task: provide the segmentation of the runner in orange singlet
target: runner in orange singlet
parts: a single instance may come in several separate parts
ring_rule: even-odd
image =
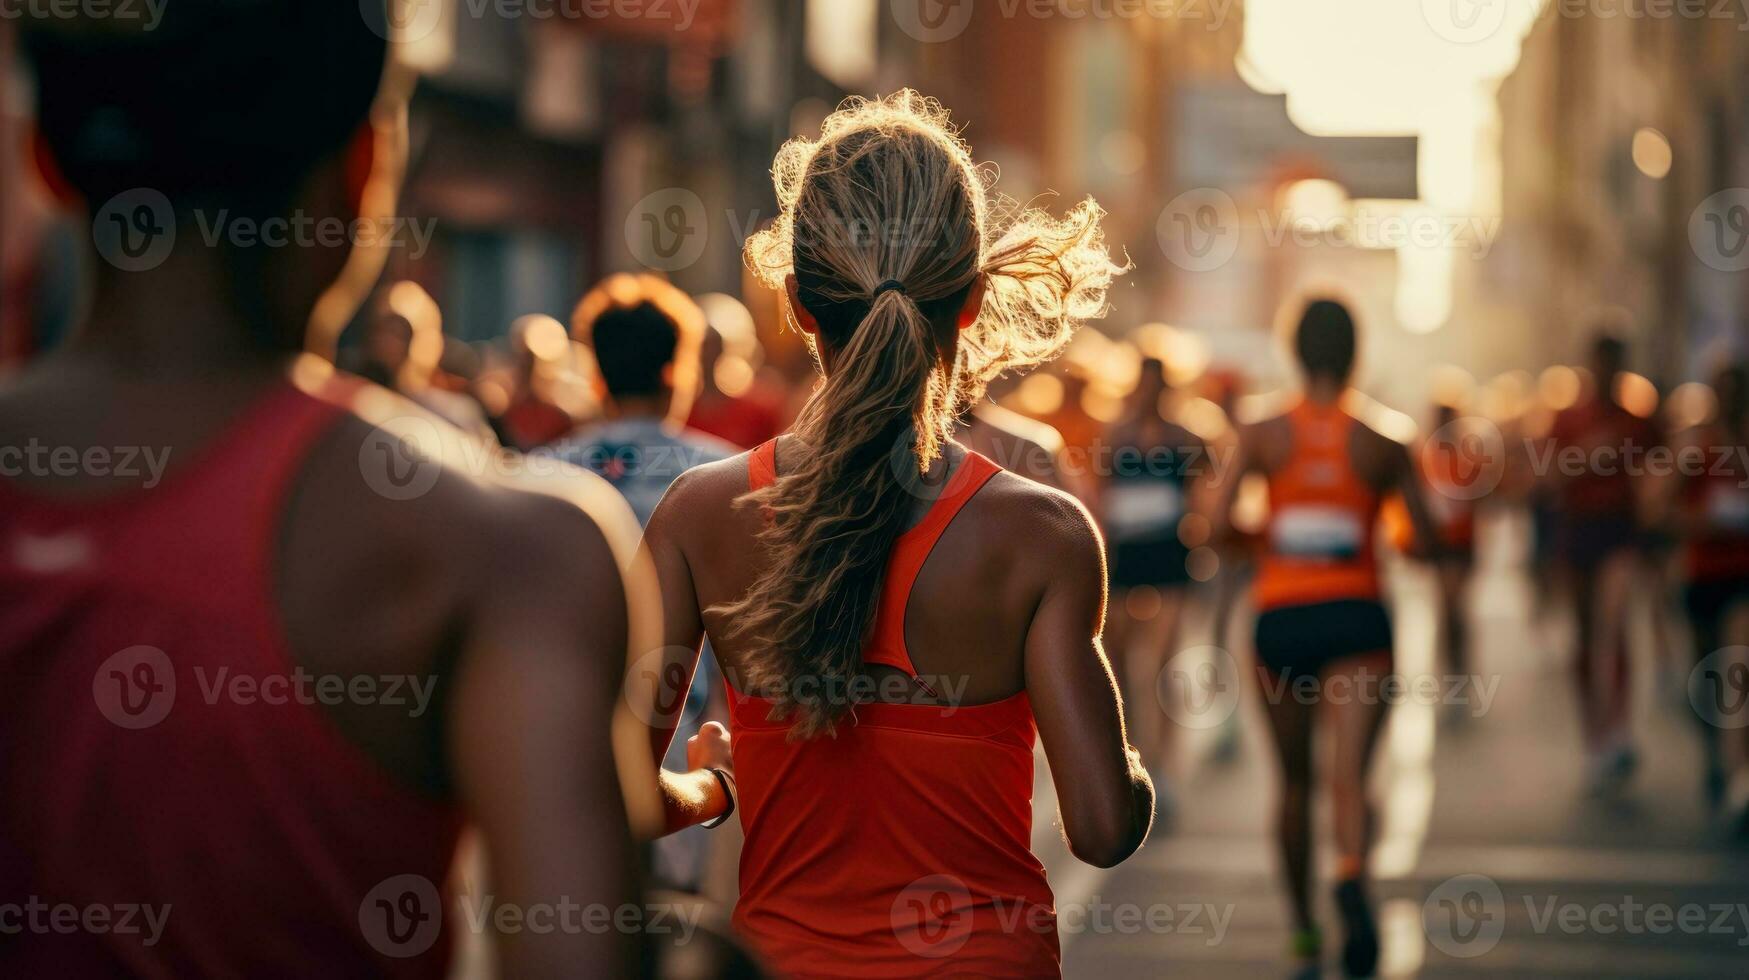
[[[1349,975],[1368,976],[1377,964],[1378,939],[1364,880],[1373,819],[1365,793],[1369,758],[1385,714],[1376,687],[1393,669],[1391,625],[1381,599],[1373,536],[1383,495],[1401,491],[1421,541],[1437,540],[1406,448],[1361,418],[1384,412],[1348,387],[1356,349],[1355,325],[1345,306],[1323,298],[1306,306],[1293,341],[1305,379],[1304,395],[1288,409],[1241,431],[1241,467],[1267,477],[1270,515],[1253,594],[1259,614],[1256,632],[1257,671],[1281,762],[1283,781],[1279,833],[1297,928],[1293,949],[1300,958],[1314,962],[1321,954],[1321,939],[1312,913],[1310,815],[1313,735],[1317,726],[1328,726],[1334,739],[1328,780],[1338,854],[1335,896],[1347,930],[1342,962]],[[1208,517],[1219,528],[1231,508],[1220,500]]]

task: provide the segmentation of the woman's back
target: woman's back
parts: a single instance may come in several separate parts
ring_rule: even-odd
[[[1029,527],[1027,550],[1041,558],[1041,540],[1072,535],[1077,514],[1071,501],[955,447],[932,487],[919,481],[915,518],[893,547],[861,679],[834,691],[825,678],[796,677],[796,696],[854,702],[832,738],[790,739],[788,720],[770,718],[773,701],[736,685],[753,645],[717,615],[705,612],[706,630],[727,679],[741,818],[746,830],[736,924],[784,975],[917,975],[950,956],[954,971],[1034,975],[1056,969],[1055,913],[1042,866],[1030,851],[1035,723],[1025,688],[1025,637],[1050,564],[1022,559],[1014,527]],[[736,495],[770,482],[774,454],[779,467],[807,449],[788,438],[779,454],[768,444],[691,478],[677,493],[673,539],[688,558],[702,611],[745,592],[762,570],[759,514],[731,506]]]

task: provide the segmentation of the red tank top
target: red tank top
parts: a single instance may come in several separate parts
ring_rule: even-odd
[[[1705,471],[1683,482],[1683,504],[1699,527],[1686,543],[1685,562],[1687,577],[1693,582],[1749,581],[1749,476],[1737,451],[1739,439],[1725,428],[1715,426],[1697,443],[1704,451],[1692,457]]]
[[[1636,520],[1635,474],[1643,471],[1643,454],[1639,466],[1629,462],[1632,453],[1642,454],[1662,443],[1656,425],[1613,403],[1594,397],[1557,413],[1551,431],[1561,471],[1568,474],[1560,485],[1561,509],[1570,515],[1594,518],[1611,518],[1630,523]]]
[[[438,898],[460,829],[455,809],[406,791],[343,737],[311,699],[288,696],[286,679],[297,677],[273,597],[274,548],[289,488],[314,441],[342,417],[341,409],[284,384],[257,400],[228,430],[152,488],[88,501],[47,499],[0,478],[0,746],[0,902],[35,903],[43,926],[0,937],[0,976],[443,976],[449,958]],[[256,697],[237,696],[235,678],[254,678]],[[68,915],[86,924],[63,930]]]
[[[1422,480],[1423,498],[1437,526],[1443,543],[1448,547],[1463,550],[1473,546],[1475,534],[1475,509],[1472,501],[1459,494],[1475,480],[1479,464],[1469,458],[1461,447],[1448,442],[1423,444],[1416,463]]]
[[[1292,429],[1290,459],[1267,477],[1270,512],[1265,547],[1253,589],[1258,609],[1357,599],[1377,599],[1380,592],[1373,537],[1380,506],[1379,494],[1358,475],[1350,458],[1350,436],[1355,420],[1336,405],[1318,406],[1304,400],[1287,415]]]
[[[976,707],[872,703],[859,704],[833,737],[791,741],[788,722],[769,721],[770,701],[741,694],[728,684],[741,822],[745,833],[735,925],[779,975],[788,977],[1053,976],[1060,974],[1055,909],[1043,867],[1030,849],[1035,724],[1026,692]],[[897,540],[889,560],[866,663],[884,664],[917,676],[904,639],[905,610],[911,589],[930,552],[958,511],[999,468],[982,456],[969,452],[923,520]],[[749,455],[750,486],[759,489],[775,479],[775,443],[767,442]]]

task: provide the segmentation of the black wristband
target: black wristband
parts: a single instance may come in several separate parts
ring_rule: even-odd
[[[736,797],[733,776],[724,770],[716,767],[706,769],[716,777],[728,801],[726,809],[719,815],[701,824],[705,829],[713,829],[725,823],[734,813],[736,806]]]

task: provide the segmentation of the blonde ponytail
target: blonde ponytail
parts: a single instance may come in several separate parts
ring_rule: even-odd
[[[832,371],[799,417],[795,432],[808,451],[770,486],[743,498],[772,517],[761,537],[770,563],[743,598],[720,609],[752,647],[739,683],[774,700],[777,717],[794,717],[793,738],[829,734],[851,703],[833,695],[863,671],[862,652],[872,628],[888,556],[916,501],[904,470],[927,471],[951,437],[955,419],[998,373],[1043,362],[1060,351],[1081,319],[1103,315],[1105,288],[1122,269],[1111,262],[1099,225],[1102,211],[1087,199],[1062,220],[1011,203],[992,192],[993,174],[974,165],[939,104],[907,89],[883,100],[850,100],[826,120],[820,140],[792,140],[781,149],[772,170],[781,212],[774,224],[747,242],[747,265],[769,284],[781,288],[791,274],[832,355]],[[986,289],[975,320],[953,339],[954,320],[980,277]],[[943,339],[954,340],[955,357],[946,358]]]

